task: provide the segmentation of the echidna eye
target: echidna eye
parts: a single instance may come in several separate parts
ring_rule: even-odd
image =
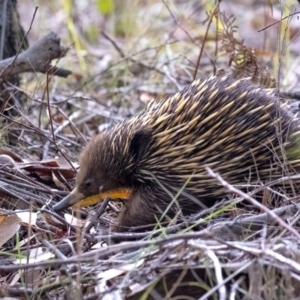
[[[84,185],[87,189],[88,188],[92,186],[92,181],[89,180],[85,182]]]

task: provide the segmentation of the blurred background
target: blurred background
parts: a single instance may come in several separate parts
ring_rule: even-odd
[[[72,75],[65,78],[54,76],[48,82],[44,74],[31,72],[21,76],[21,88],[27,99],[22,102],[22,110],[40,129],[49,130],[48,108],[42,103],[46,101],[45,90],[48,87],[54,126],[59,126],[68,119],[72,121],[77,130],[71,129],[69,125],[64,126],[60,131],[68,142],[59,137],[58,141],[66,151],[71,147],[70,155],[75,158],[82,146],[90,137],[124,118],[128,118],[140,110],[154,97],[162,97],[176,92],[192,81],[194,77],[203,77],[211,75],[222,69],[229,72],[233,60],[236,66],[240,61],[257,64],[265,68],[277,87],[282,91],[289,92],[297,90],[300,76],[300,62],[299,15],[295,13],[299,7],[298,1],[249,0],[245,1],[229,0],[222,1],[184,0],[76,0],[51,1],[23,0],[17,2],[16,6],[21,24],[30,47],[52,30],[61,38],[61,45],[69,48],[67,55],[56,61],[58,66],[73,71]],[[31,149],[40,159],[49,156],[41,150],[38,136],[30,142],[37,145]],[[248,71],[240,76],[252,76],[252,70]],[[18,145],[22,144],[23,136],[18,138]]]

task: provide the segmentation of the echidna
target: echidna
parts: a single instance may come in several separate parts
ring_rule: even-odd
[[[67,197],[53,207],[55,211],[59,211],[84,199],[100,200],[108,196],[112,199],[117,198],[125,198],[125,208],[119,216],[117,230],[124,231],[129,227],[153,223],[161,216],[178,192],[177,203],[168,211],[168,215],[174,215],[179,206],[183,214],[194,212],[204,206],[211,206],[224,197],[224,189],[212,178],[208,176],[205,167],[209,167],[218,173],[231,184],[258,184],[292,174],[300,168],[300,161],[293,158],[287,161],[286,149],[291,146],[293,138],[299,134],[299,122],[280,102],[274,91],[253,85],[249,79],[234,80],[229,76],[219,78],[215,76],[205,80],[197,80],[180,92],[164,100],[153,100],[145,109],[135,116],[100,134],[90,141],[80,156],[80,170],[76,179],[76,187]],[[86,198],[94,195],[98,197]]]

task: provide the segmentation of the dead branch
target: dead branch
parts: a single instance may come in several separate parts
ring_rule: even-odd
[[[52,75],[56,75],[62,77],[66,77],[72,73],[71,71],[53,66],[50,65],[51,60],[65,56],[68,49],[65,48],[60,45],[60,39],[54,32],[50,32],[33,46],[21,53],[16,56],[0,61],[0,78],[3,78],[9,76],[26,72],[35,72],[46,73],[48,69]]]
[[[285,222],[271,210],[247,194],[237,189],[228,183],[218,174],[214,172],[208,167],[206,167],[206,170],[209,175],[214,178],[224,187],[230,192],[232,192],[238,195],[257,207],[265,213],[266,213],[277,222],[280,226],[284,228],[289,232],[291,233],[299,239],[300,235],[297,230],[292,227]]]

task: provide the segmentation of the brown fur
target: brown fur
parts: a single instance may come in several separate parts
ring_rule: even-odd
[[[228,77],[220,78],[212,77],[207,80],[197,81],[179,93],[164,100],[155,100],[144,110],[136,116],[95,137],[83,151],[80,157],[80,169],[76,182],[78,191],[86,196],[98,194],[100,186],[102,192],[126,187],[133,191],[131,197],[125,201],[126,205],[118,220],[117,230],[127,230],[126,227],[155,223],[155,217],[159,219],[177,193],[186,184],[185,188],[166,215],[173,216],[180,211],[184,214],[195,212],[205,206],[211,206],[225,196],[226,192],[205,172],[205,167],[209,166],[231,184],[256,184],[273,180],[291,174],[295,174],[295,170],[300,170],[299,160],[286,160],[285,149],[291,146],[290,134],[299,132],[299,123],[280,103],[272,91],[254,86],[246,79],[236,81]],[[281,187],[286,188],[290,183],[284,182]]]

